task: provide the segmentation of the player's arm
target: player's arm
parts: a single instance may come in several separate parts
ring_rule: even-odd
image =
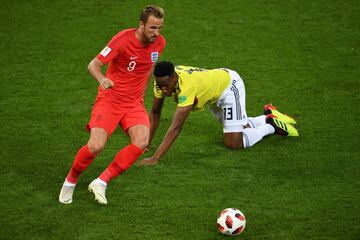
[[[102,73],[101,69],[104,64],[96,57],[89,63],[88,68],[88,69],[92,76],[99,82],[100,86],[104,89],[110,88],[110,87],[114,86],[114,84],[110,79],[106,78],[104,74]]]
[[[150,81],[154,71],[155,65],[153,66],[152,67],[149,72],[149,74],[146,81],[146,86],[145,86],[143,95],[145,96],[145,94],[148,88],[151,81]]]
[[[140,163],[141,166],[148,165],[152,165],[157,164],[162,156],[170,149],[172,145],[175,141],[178,135],[179,135],[186,120],[193,108],[193,105],[189,105],[191,106],[179,107],[177,108],[174,114],[173,119],[171,125],[168,130],[160,145],[157,149],[152,157],[144,159]]]
[[[149,139],[148,148],[149,148],[152,142],[154,136],[158,127],[160,121],[161,115],[161,111],[163,107],[165,98],[160,98],[154,97],[153,99],[153,103],[152,108],[150,112],[150,135]]]

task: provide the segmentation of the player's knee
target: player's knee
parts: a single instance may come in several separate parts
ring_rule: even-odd
[[[232,149],[243,149],[244,147],[243,141],[243,137],[241,132],[236,132],[234,133],[225,133],[224,136],[224,144],[227,148]]]
[[[148,145],[149,139],[144,137],[142,138],[140,138],[134,139],[132,143],[141,149],[144,149],[148,147]]]
[[[244,147],[242,143],[242,142],[226,141],[224,141],[225,148],[226,147],[230,149],[243,149]]]
[[[225,147],[226,147],[230,149],[240,149],[245,148],[241,145],[243,144],[235,143],[225,143]]]
[[[88,147],[91,152],[95,154],[98,154],[104,149],[105,145],[105,144],[99,141],[89,141],[88,143]]]

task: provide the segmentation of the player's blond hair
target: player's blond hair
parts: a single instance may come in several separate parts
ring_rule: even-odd
[[[151,15],[159,19],[162,19],[164,16],[164,12],[163,8],[160,7],[155,5],[147,5],[142,11],[140,15],[139,20],[143,22],[145,25],[148,20],[148,19]]]

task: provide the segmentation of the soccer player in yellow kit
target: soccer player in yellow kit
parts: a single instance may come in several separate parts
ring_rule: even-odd
[[[162,142],[152,157],[142,160],[139,165],[153,165],[159,162],[160,158],[168,151],[180,133],[185,122],[191,111],[196,110],[204,110],[205,106],[209,104],[211,112],[223,123],[224,141],[225,146],[232,149],[238,149],[250,147],[262,139],[264,136],[276,133],[283,136],[299,136],[298,132],[293,125],[297,122],[292,118],[279,112],[276,108],[270,104],[265,105],[264,110],[264,115],[252,118],[247,116],[245,106],[245,89],[243,81],[239,75],[234,71],[224,68],[211,70],[186,66],[178,66],[175,68],[171,62],[163,61],[156,64],[154,72],[155,79],[153,104],[150,116],[150,134],[149,147],[159,124],[162,109],[165,97],[174,97],[178,104],[171,124]]]

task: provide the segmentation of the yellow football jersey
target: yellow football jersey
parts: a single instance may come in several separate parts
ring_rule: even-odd
[[[186,107],[184,106],[194,105],[194,110],[204,110],[205,105],[215,103],[219,98],[225,89],[229,86],[230,82],[230,77],[227,71],[222,69],[213,69],[211,70],[194,67],[186,66],[176,66],[175,71],[178,75],[178,85],[174,94],[175,101],[178,103],[178,107]],[[165,96],[160,89],[156,88],[156,84],[154,84],[154,93],[155,97],[160,98],[164,98]]]

